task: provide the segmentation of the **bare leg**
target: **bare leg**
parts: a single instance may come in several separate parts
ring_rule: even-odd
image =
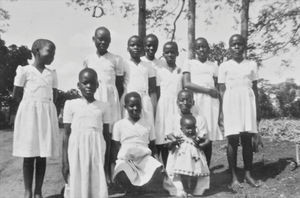
[[[208,145],[204,148],[204,151],[203,149],[206,158],[208,167],[210,167],[210,163],[212,154],[212,141],[210,141]]]
[[[227,157],[229,166],[229,170],[230,170],[232,176],[232,180],[231,187],[233,188],[241,186],[240,182],[238,180],[236,171],[237,161],[237,151],[239,140],[239,135],[231,135],[227,137],[228,141],[227,150]]]
[[[42,187],[44,179],[46,168],[46,158],[36,157],[35,160],[36,158],[35,178],[35,184],[34,197],[37,198],[42,198]]]
[[[243,157],[245,173],[245,179],[251,186],[255,187],[259,187],[259,183],[251,176],[252,165],[253,161],[253,157],[252,142],[252,138],[253,134],[245,132],[244,132],[242,133],[241,134],[241,143],[243,148],[242,153],[243,153]]]
[[[163,145],[163,147],[161,151],[162,159],[164,167],[166,168],[167,161],[168,157],[169,151],[166,145]]]
[[[34,158],[24,158],[23,163],[23,175],[25,190],[24,198],[32,198],[32,186],[33,178],[34,162]]]

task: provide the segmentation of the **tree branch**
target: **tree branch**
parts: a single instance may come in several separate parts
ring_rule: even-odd
[[[183,10],[185,2],[185,0],[182,0],[182,3],[181,8],[173,23],[173,31],[171,39],[171,41],[173,41],[175,37],[176,27],[176,23],[180,16]]]

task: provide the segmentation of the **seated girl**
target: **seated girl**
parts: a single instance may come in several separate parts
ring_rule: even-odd
[[[147,189],[157,189],[163,186],[164,174],[162,173],[163,167],[161,163],[156,159],[153,156],[157,157],[154,141],[155,137],[153,126],[144,119],[141,116],[142,107],[140,95],[136,92],[132,92],[125,95],[125,107],[129,116],[117,122],[114,126],[112,137],[113,141],[113,150],[116,161],[116,164],[113,176],[114,181],[123,187],[127,192],[140,191],[144,191]]]

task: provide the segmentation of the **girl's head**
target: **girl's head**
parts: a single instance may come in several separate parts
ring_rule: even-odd
[[[127,49],[130,54],[131,58],[136,59],[140,59],[141,54],[142,52],[143,46],[143,42],[141,38],[142,37],[140,37],[136,35],[133,35],[135,36],[131,36],[128,40],[127,47]]]
[[[36,60],[40,61],[38,62],[44,65],[48,65],[51,64],[54,59],[55,51],[56,48],[54,43],[52,41],[45,39],[39,39],[35,41],[34,42],[32,46],[31,51],[33,54]]]
[[[78,87],[81,92],[82,96],[88,100],[89,101],[93,101],[94,99],[94,95],[99,85],[96,71],[90,68],[85,68],[79,72],[79,78]]]
[[[191,114],[191,109],[194,104],[193,93],[192,91],[184,89],[179,92],[177,98],[177,104],[181,112],[181,114]]]
[[[198,58],[201,62],[205,62],[206,61],[210,50],[209,45],[206,39],[202,37],[200,37],[196,39],[195,44],[195,52]]]
[[[233,59],[238,60],[243,59],[243,53],[246,48],[246,41],[242,35],[238,34],[235,34],[231,36],[229,40],[229,50],[231,55]]]
[[[180,120],[180,123],[181,129],[184,134],[189,137],[192,137],[196,135],[196,120],[194,116],[192,115],[183,115]]]
[[[157,50],[159,41],[158,40],[157,36],[153,34],[148,34],[145,39],[145,44],[144,48],[146,56],[151,60],[153,60],[155,58],[155,54]]]
[[[98,53],[101,55],[105,54],[106,53],[108,48],[111,41],[111,37],[110,32],[106,27],[100,27],[95,30],[95,35],[93,36],[93,40],[97,49]]]
[[[169,66],[175,66],[176,64],[176,59],[179,54],[178,50],[178,46],[176,42],[171,41],[166,43],[165,43],[163,47],[163,55],[166,61]]]
[[[125,107],[128,113],[129,117],[130,118],[135,121],[138,121],[140,118],[141,113],[142,109],[142,107],[141,96],[136,92],[131,92],[127,94],[126,93],[124,101],[125,103]]]

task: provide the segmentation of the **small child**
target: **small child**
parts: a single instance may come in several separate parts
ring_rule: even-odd
[[[177,194],[186,193],[196,195],[202,195],[206,189],[209,189],[210,178],[209,175],[209,170],[205,156],[202,149],[210,142],[206,137],[207,133],[207,126],[205,118],[199,115],[195,118],[191,113],[191,109],[194,103],[192,91],[186,90],[181,90],[178,95],[177,103],[181,113],[174,116],[174,124],[173,129],[166,134],[171,143],[169,143],[171,151],[169,155],[166,170],[177,189]]]
[[[178,108],[176,103],[177,97],[178,92],[182,89],[181,78],[182,76],[180,70],[176,64],[176,59],[179,54],[178,47],[176,42],[166,42],[163,48],[163,55],[166,61],[166,66],[162,66],[157,69],[157,78],[158,94],[159,98],[158,103],[156,114],[155,125],[156,139],[155,141],[159,157],[161,153],[162,162],[166,168],[166,164],[169,152],[167,146],[167,141],[165,137],[165,133],[167,129],[170,129],[174,122],[172,118],[173,115],[178,113]]]
[[[229,49],[232,59],[225,62],[220,65],[218,82],[220,86],[221,95],[223,100],[224,128],[225,135],[228,141],[227,152],[229,167],[232,177],[232,181],[229,187],[234,190],[242,186],[241,185],[236,174],[237,158],[237,151],[240,140],[241,141],[245,173],[245,181],[254,187],[259,187],[260,183],[255,180],[251,175],[253,156],[252,138],[258,133],[257,128],[257,98],[258,94],[257,89],[258,70],[257,65],[254,61],[245,60],[243,54],[246,49],[246,41],[241,35],[235,34],[229,38]],[[254,140],[258,140],[255,137]]]
[[[113,138],[114,157],[117,159],[114,174],[114,180],[119,184],[127,191],[133,192],[140,188],[154,185],[157,186],[162,186],[164,176],[162,173],[163,165],[156,159],[157,157],[154,139],[155,141],[155,135],[153,126],[146,121],[141,115],[142,109],[142,100],[140,95],[136,92],[131,92],[125,95],[125,107],[129,116],[117,122],[114,126],[112,140]],[[151,156],[152,154],[155,158]]]
[[[212,151],[212,141],[218,140],[222,140],[223,136],[219,127],[218,122],[220,112],[219,109],[220,104],[219,97],[219,92],[216,87],[217,87],[218,66],[215,63],[208,61],[208,57],[210,49],[207,40],[204,38],[200,37],[195,40],[195,51],[197,58],[187,61],[183,68],[183,82],[184,88],[188,89],[194,92],[195,100],[195,104],[192,110],[194,114],[200,114],[204,116],[207,122],[208,128],[208,137],[210,141],[208,145],[204,150],[209,167]]]
[[[108,197],[107,187],[104,170],[104,163],[106,147],[106,141],[109,141],[109,124],[110,122],[109,111],[105,103],[95,100],[94,95],[98,86],[97,72],[90,68],[84,68],[79,74],[79,78],[78,87],[82,94],[82,98],[66,101],[64,109],[64,118],[65,132],[63,138],[63,151],[62,160],[63,164],[62,169],[63,175],[69,190],[69,196],[66,192],[64,197],[77,198],[104,198]]]
[[[117,121],[121,119],[121,108],[119,98],[123,92],[123,77],[124,73],[123,68],[124,62],[122,58],[108,51],[107,52],[111,40],[111,36],[110,32],[107,28],[102,26],[96,29],[94,34],[93,39],[97,52],[92,54],[88,56],[84,62],[85,67],[93,68],[97,72],[99,83],[99,87],[96,92],[95,97],[99,101],[107,103],[109,107],[110,111],[109,111],[111,119],[110,133],[112,132],[113,124]],[[107,149],[106,154],[105,167],[106,177],[108,184],[111,184],[111,173],[110,144],[108,141]]]
[[[143,42],[141,38],[135,35],[136,36],[131,36],[128,40],[127,49],[130,55],[130,58],[125,65],[125,75],[124,73],[125,89],[124,94],[135,91],[139,93],[141,97],[143,109],[142,110],[142,116],[146,119],[148,123],[152,124],[154,127],[154,119],[153,106],[151,100],[150,95],[156,94],[156,86],[155,71],[148,65],[150,64],[145,62],[140,59],[143,46]],[[126,114],[126,112],[123,113]]]

